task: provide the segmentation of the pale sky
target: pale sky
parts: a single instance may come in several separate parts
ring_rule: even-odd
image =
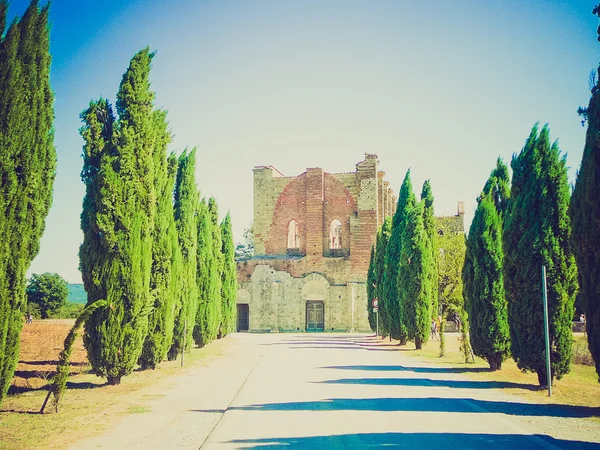
[[[79,219],[84,188],[79,176],[82,163],[79,113],[96,97],[108,97],[113,103],[121,77],[134,53],[147,45],[156,51],[151,78],[159,106],[166,108],[174,139],[171,149],[179,153],[186,147],[198,146],[197,181],[202,196],[216,196],[222,215],[230,209],[236,240],[252,220],[252,170],[255,165],[273,165],[286,175],[298,175],[308,167],[321,167],[327,172],[351,172],[366,153],[376,153],[396,194],[409,166],[417,195],[425,179],[431,179],[437,215],[455,214],[457,201],[465,201],[467,223],[471,220],[479,192],[499,156],[508,161],[520,149],[535,122],[549,123],[552,137],[567,154],[572,183],[581,158],[586,133],[575,110],[589,101],[589,74],[600,62],[600,43],[596,42],[597,19],[590,14],[596,0],[415,1],[409,0],[335,1],[331,0],[107,1],[54,0],[51,9],[52,86],[55,92],[55,122],[58,165],[53,202],[39,254],[28,273],[57,272],[71,282],[81,282],[77,252],[82,240]],[[9,15],[22,14],[28,1],[13,0]]]

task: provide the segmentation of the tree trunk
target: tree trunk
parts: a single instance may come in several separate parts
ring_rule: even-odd
[[[538,382],[541,387],[546,387],[548,386],[547,379],[547,372],[545,368],[537,370]],[[553,385],[554,378],[553,374],[551,369],[551,382]]]
[[[490,355],[487,359],[489,364],[492,371],[500,370],[502,365],[502,354],[500,353],[496,353],[492,355]]]
[[[122,377],[122,375],[118,375],[116,376],[108,376],[107,379],[108,385],[119,385]]]
[[[416,350],[418,350],[422,349],[422,343],[421,339],[415,339],[415,344]]]

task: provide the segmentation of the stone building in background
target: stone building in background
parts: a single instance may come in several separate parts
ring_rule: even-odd
[[[365,154],[365,160],[357,163],[355,172],[334,174],[325,172],[320,168],[310,168],[298,176],[287,177],[271,166],[255,166],[254,171],[254,236],[255,254],[251,259],[237,261],[239,288],[237,298],[238,330],[282,332],[287,331],[368,331],[366,281],[371,249],[378,229],[386,216],[394,214],[397,201],[388,182],[384,180],[385,173],[378,170],[378,160],[375,154]]]

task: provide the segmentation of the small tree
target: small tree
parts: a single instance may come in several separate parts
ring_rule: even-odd
[[[427,342],[431,323],[431,286],[432,276],[431,253],[428,244],[428,237],[423,224],[423,203],[419,202],[408,211],[405,218],[401,240],[401,251],[399,260],[398,279],[398,292],[404,323],[407,329],[408,339],[415,342],[416,349],[421,349],[423,344]]]
[[[68,295],[68,283],[58,273],[47,273],[40,274],[33,274],[26,289],[28,303],[36,304],[39,308],[42,319],[46,319],[51,315],[55,313],[66,304]]]
[[[406,326],[403,319],[402,306],[400,302],[398,290],[398,277],[399,263],[401,251],[403,229],[408,212],[413,208],[416,203],[416,199],[412,189],[412,185],[410,177],[410,170],[408,170],[405,177],[399,193],[398,203],[396,211],[393,218],[390,238],[386,248],[385,261],[385,268],[383,278],[383,296],[387,313],[390,321],[390,334],[392,338],[399,339],[401,344],[405,344],[408,337]]]
[[[59,412],[59,403],[66,389],[66,385],[70,372],[70,363],[73,346],[79,330],[83,323],[92,313],[98,309],[106,307],[106,300],[98,300],[81,311],[74,324],[64,341],[64,347],[59,356],[59,361],[57,365],[57,372],[50,384],[50,389],[39,413],[43,414],[48,400],[52,393],[54,396],[55,411]]]
[[[383,282],[385,267],[385,259],[386,251],[391,233],[392,223],[392,218],[388,216],[385,219],[377,235],[374,264],[375,286],[373,295],[378,298],[379,330],[382,336],[387,336],[390,332],[390,324],[389,309],[384,297],[384,287]],[[378,319],[375,316],[374,320]]]
[[[248,259],[254,256],[254,239],[253,224],[251,223],[249,227],[244,230],[242,238],[242,242],[237,242],[235,249],[235,259]]]
[[[372,244],[369,267],[367,275],[367,308],[369,324],[372,331],[376,331],[377,324],[376,323],[376,319],[372,303],[374,298],[376,298],[375,292],[376,288],[375,265],[375,246]]]
[[[234,254],[233,239],[230,215],[228,212],[225,218],[220,225],[222,241],[222,251],[224,263],[221,277],[222,319],[219,336],[223,337],[235,330],[236,318],[237,279],[237,274]]]
[[[465,307],[470,319],[470,335],[472,347],[475,354],[487,360],[492,371],[500,369],[503,361],[508,357],[510,341],[508,327],[507,306],[503,282],[502,222],[489,194],[484,194],[480,199],[470,230],[467,242],[467,251],[463,273]]]
[[[433,203],[434,199],[430,181],[426,180],[423,185],[421,195],[421,199],[423,203],[423,222],[427,240],[426,245],[429,255],[427,259],[432,267],[428,271],[430,279],[428,283],[429,289],[428,297],[431,303],[431,315],[434,320],[438,315],[438,262],[437,260],[439,252],[436,246],[436,230]]]

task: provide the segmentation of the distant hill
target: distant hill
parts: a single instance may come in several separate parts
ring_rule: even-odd
[[[87,301],[87,294],[82,283],[79,284],[68,284],[68,291],[69,289],[68,298],[68,302],[77,303],[81,303],[85,304]]]

